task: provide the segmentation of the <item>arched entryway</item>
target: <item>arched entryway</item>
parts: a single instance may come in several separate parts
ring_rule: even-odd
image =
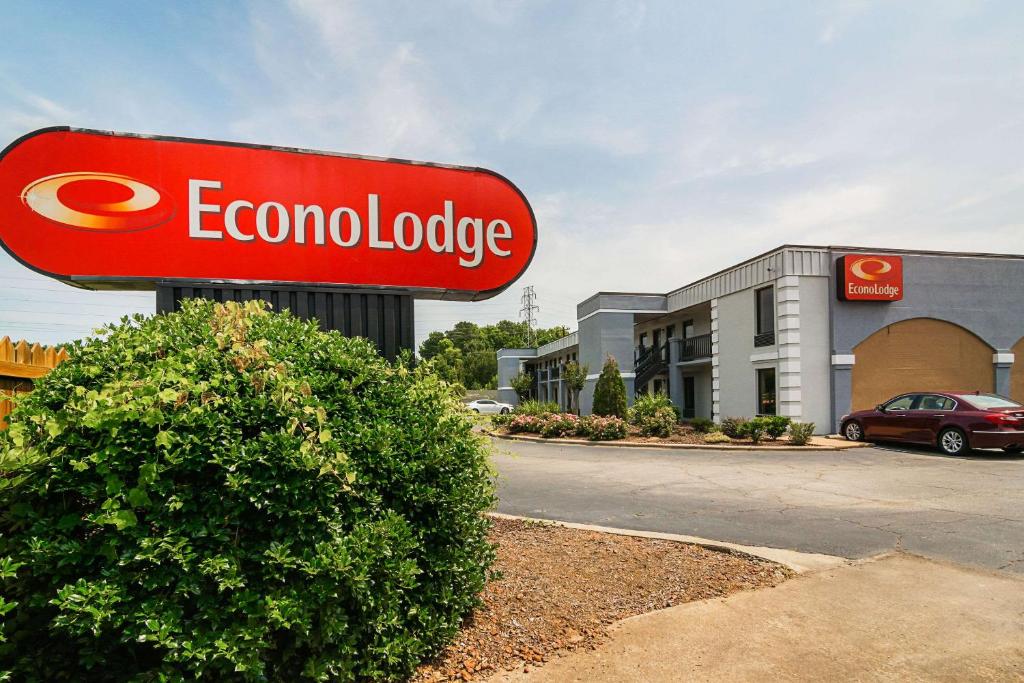
[[[854,348],[855,363],[853,367],[851,405],[853,410],[870,408],[897,394],[912,391],[994,391],[993,349],[978,337],[960,326],[945,321],[929,318],[915,318],[890,325],[875,332]]]
[[[1014,361],[1010,371],[1010,397],[1019,402],[1024,402],[1024,338],[1022,338],[1011,349],[1014,355]]]

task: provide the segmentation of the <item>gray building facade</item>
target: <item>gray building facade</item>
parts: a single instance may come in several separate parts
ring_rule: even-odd
[[[588,367],[588,380],[580,401],[583,414],[590,412],[594,383],[607,356],[616,358],[630,397],[643,392],[666,392],[685,418],[705,417],[718,421],[727,416],[784,415],[796,421],[815,422],[818,434],[837,430],[840,418],[850,410],[865,408],[903,391],[964,390],[994,391],[1022,400],[1024,389],[1024,345],[1024,256],[935,252],[870,248],[786,245],[664,294],[607,292],[596,294],[577,305],[578,332],[537,349],[504,349],[498,352],[499,400],[517,401],[508,381],[518,371],[533,375],[535,397],[568,406],[560,375],[565,363],[575,359]],[[894,258],[902,263],[902,296],[898,300],[847,301],[839,293],[842,257]]]

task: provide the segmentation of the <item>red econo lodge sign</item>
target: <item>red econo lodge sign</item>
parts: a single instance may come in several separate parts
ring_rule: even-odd
[[[870,255],[864,254],[848,254],[838,258],[836,271],[839,299],[849,301],[897,301],[903,298],[903,265],[901,256]]]
[[[11,144],[0,156],[0,242],[16,258],[38,272],[92,288],[137,287],[139,282],[188,281],[388,287],[410,290],[422,297],[474,300],[492,297],[516,280],[530,264],[538,236],[533,212],[522,193],[505,178],[486,170],[231,143],[122,134],[53,127],[32,133]]]

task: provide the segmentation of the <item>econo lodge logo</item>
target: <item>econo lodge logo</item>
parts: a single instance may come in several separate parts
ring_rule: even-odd
[[[839,299],[849,301],[896,301],[903,298],[903,279],[902,256],[864,255],[850,254],[838,258],[836,272]]]
[[[173,203],[157,189],[136,179],[113,173],[91,172],[69,172],[43,177],[28,184],[21,193],[23,203],[34,212],[48,219],[74,228],[104,232],[120,232],[146,229],[165,223],[173,216]]]

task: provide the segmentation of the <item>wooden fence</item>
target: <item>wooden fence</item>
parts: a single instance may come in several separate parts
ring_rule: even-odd
[[[4,395],[10,396],[31,391],[33,380],[43,376],[68,357],[66,350],[42,346],[37,343],[31,345],[23,339],[15,343],[6,335],[0,342],[0,397]],[[0,429],[6,428],[6,418],[12,410],[12,401],[0,398]]]

